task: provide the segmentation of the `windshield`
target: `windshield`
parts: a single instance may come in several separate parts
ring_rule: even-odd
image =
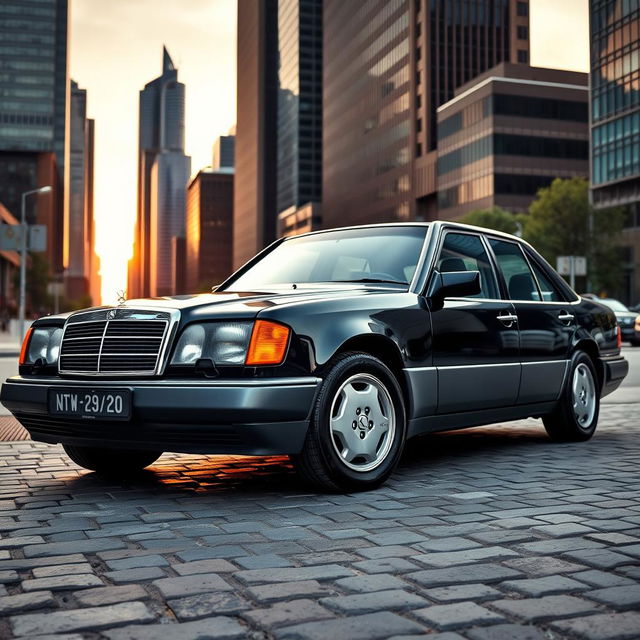
[[[255,291],[270,285],[342,282],[376,282],[408,286],[415,272],[427,230],[427,226],[389,226],[339,230],[288,239],[279,245],[226,287],[227,291]]]
[[[608,307],[615,312],[629,312],[628,308],[623,304],[617,300],[613,299],[602,299],[598,301],[600,302]]]

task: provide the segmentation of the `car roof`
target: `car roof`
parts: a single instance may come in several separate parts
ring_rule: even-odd
[[[436,220],[427,222],[420,221],[408,222],[394,222],[343,226],[317,230],[293,236],[289,236],[284,239],[297,238],[326,233],[334,231],[352,230],[374,228],[397,227],[428,227],[432,226],[438,229],[443,227],[450,228],[457,228],[464,231],[472,231],[478,233],[489,234],[502,237],[512,241],[517,241],[524,244],[529,245],[525,240],[514,235],[488,228],[480,227],[463,223],[443,220]]]

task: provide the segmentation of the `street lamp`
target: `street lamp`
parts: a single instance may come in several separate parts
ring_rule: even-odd
[[[20,261],[20,280],[19,303],[19,322],[20,338],[24,337],[25,331],[26,281],[27,241],[27,237],[28,227],[26,223],[26,198],[31,195],[47,193],[51,191],[51,186],[45,186],[40,188],[24,192],[21,199],[21,238]]]

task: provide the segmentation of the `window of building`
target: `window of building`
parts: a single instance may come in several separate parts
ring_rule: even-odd
[[[419,157],[422,155],[422,145],[419,141],[416,145],[416,156]]]
[[[527,40],[529,36],[529,34],[528,27],[523,25],[518,25],[517,28],[517,38],[523,40]]]
[[[520,16],[528,16],[529,13],[529,9],[528,2],[524,1],[518,1],[517,4],[517,15]]]
[[[520,49],[517,52],[517,54],[518,62],[524,64],[528,63],[529,57],[529,55],[528,50]]]

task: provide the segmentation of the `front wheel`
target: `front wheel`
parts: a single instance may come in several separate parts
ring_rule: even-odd
[[[161,456],[162,452],[142,450],[114,449],[81,446],[63,445],[65,451],[71,460],[83,468],[107,475],[117,477],[126,476],[140,471],[154,462]]]
[[[600,398],[597,375],[591,358],[585,352],[579,351],[572,356],[567,383],[561,395],[558,407],[550,414],[543,417],[543,423],[548,434],[554,441],[585,441],[592,437],[596,428],[599,414]]]
[[[401,455],[406,435],[406,417],[402,393],[395,376],[384,363],[369,354],[350,352],[337,357],[329,367],[316,401],[302,453],[292,459],[300,474],[309,482],[322,489],[352,491],[372,489],[383,483],[396,467]]]

